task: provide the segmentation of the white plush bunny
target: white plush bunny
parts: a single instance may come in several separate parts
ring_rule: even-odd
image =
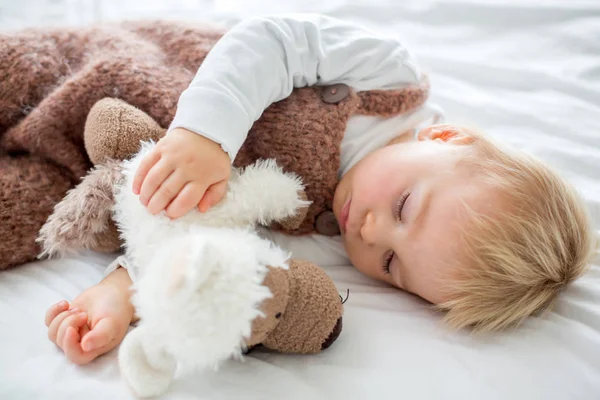
[[[288,254],[256,234],[255,223],[266,224],[292,216],[308,203],[298,197],[303,185],[297,177],[282,172],[273,161],[258,162],[242,171],[233,171],[226,195],[220,203],[204,214],[194,210],[179,219],[171,220],[163,214],[152,216],[131,190],[133,177],[142,158],[153,145],[147,143],[134,158],[121,164],[124,179],[118,184],[115,193],[115,219],[125,244],[128,268],[134,277],[134,293],[132,301],[140,318],[139,326],[126,336],[119,351],[119,360],[122,376],[138,396],[151,396],[160,394],[168,387],[178,367],[184,373],[200,368],[217,366],[224,360],[241,355],[244,339],[250,337],[253,319],[262,314],[258,306],[272,294],[262,283],[269,266],[287,269]]]

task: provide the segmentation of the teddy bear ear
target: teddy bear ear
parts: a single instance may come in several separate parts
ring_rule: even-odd
[[[119,99],[111,98],[105,98],[98,101],[91,109],[87,117],[84,132],[84,144],[90,160],[95,164],[102,163],[110,159],[119,160],[128,159],[139,151],[141,141],[159,141],[164,135],[166,130],[160,127],[152,117],[143,111]]]

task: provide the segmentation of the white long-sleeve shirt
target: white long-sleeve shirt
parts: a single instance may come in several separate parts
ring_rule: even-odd
[[[253,18],[236,25],[221,38],[210,51],[190,85],[181,95],[175,117],[169,129],[182,127],[202,135],[220,144],[233,162],[252,125],[270,104],[288,97],[295,87],[344,83],[357,91],[381,89],[396,89],[419,83],[422,76],[414,57],[397,39],[376,34],[354,24],[322,15],[304,14]],[[437,107],[427,103],[415,111],[390,118],[366,116],[352,116],[348,122],[341,145],[340,177],[368,153],[383,146],[395,137],[427,122],[439,120],[442,114]],[[313,235],[306,237],[291,237],[262,228],[260,233],[292,252],[293,256],[313,261],[320,265],[348,264],[340,237]]]
[[[344,83],[358,91],[380,89],[395,89],[420,82],[421,74],[414,57],[397,39],[378,35],[354,24],[322,15],[302,14],[252,18],[235,26],[212,48],[190,85],[181,95],[176,115],[169,129],[181,127],[203,135],[220,144],[233,161],[253,124],[270,104],[288,97],[295,87]],[[389,119],[355,116],[350,119],[341,147],[342,173],[367,153],[383,145],[396,136],[439,112],[430,105],[426,105],[416,112]]]

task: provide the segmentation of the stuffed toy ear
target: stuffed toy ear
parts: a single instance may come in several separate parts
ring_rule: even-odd
[[[41,229],[37,242],[41,244],[43,250],[39,257],[63,256],[86,249],[98,251],[116,251],[121,247],[117,229],[112,219],[112,210],[114,202],[113,191],[114,186],[122,177],[120,164],[115,161],[110,161],[91,170],[76,187],[69,191],[63,200],[56,205],[53,212]]]
[[[140,149],[140,142],[157,141],[164,136],[166,130],[160,127],[154,119],[141,110],[121,100],[112,98],[104,98],[94,105],[87,116],[84,133],[84,140],[86,151],[91,161],[95,164],[103,163],[110,159],[117,160],[123,160],[128,159],[137,153]]]
[[[229,196],[239,200],[227,203],[229,215],[236,216],[237,220],[242,221],[257,222],[263,225],[267,225],[275,221],[281,221],[289,227],[299,226],[306,216],[310,203],[307,199],[301,179],[293,173],[284,173],[273,158],[266,160],[260,160],[240,170],[234,186],[230,181]]]
[[[296,210],[296,214],[289,216],[283,219],[272,224],[271,225],[276,227],[276,224],[287,230],[294,230],[300,227],[300,226],[306,217],[308,213],[309,207],[309,203],[308,198],[304,190],[298,190],[298,198],[306,204],[302,206]]]
[[[145,343],[143,339],[147,339],[150,335],[145,326],[139,326],[126,335],[119,349],[118,360],[121,373],[123,377],[134,393],[140,397],[149,397],[156,396],[164,392],[168,387],[173,379],[177,366],[175,359],[170,355],[166,353],[158,343]]]

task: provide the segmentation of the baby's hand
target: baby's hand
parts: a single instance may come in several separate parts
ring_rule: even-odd
[[[50,307],[46,313],[45,319],[49,339],[62,349],[69,360],[77,364],[84,364],[88,363],[100,355],[111,350],[122,341],[133,318],[133,309],[127,296],[113,286],[101,283],[90,288],[80,294],[71,305],[66,301],[62,301]]]
[[[166,209],[167,216],[174,219],[182,216],[198,205],[199,211],[204,212],[220,201],[225,193],[227,184],[231,171],[229,155],[221,149],[220,145],[200,135],[182,128],[176,128],[157,143],[154,149],[145,156],[137,170],[134,178],[133,187],[134,194],[139,194],[141,203],[146,206],[152,214],[156,214]]]
[[[45,322],[48,329],[48,338],[64,351],[68,359],[77,364],[84,364],[80,344],[81,337],[89,331],[87,324],[88,317],[87,313],[77,308],[69,308],[68,301],[61,301],[50,308],[46,313]]]

